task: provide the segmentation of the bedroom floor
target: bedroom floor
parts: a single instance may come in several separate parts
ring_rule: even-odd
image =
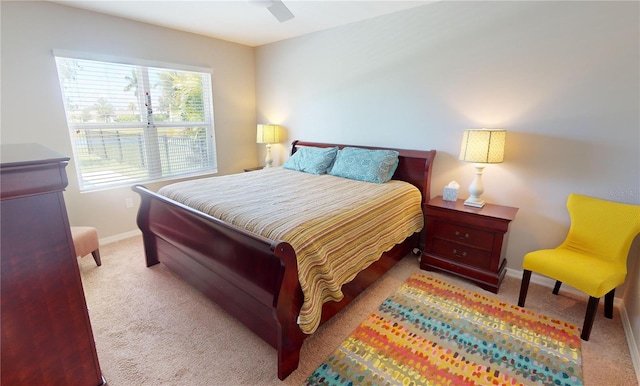
[[[420,271],[416,257],[407,256],[346,309],[322,327],[303,344],[299,368],[282,383],[276,376],[276,351],[194,289],[176,277],[162,265],[146,268],[141,237],[134,237],[100,247],[103,265],[97,268],[91,256],[78,259],[100,363],[105,378],[110,386],[165,384],[196,385],[299,385],[362,321],[372,311],[413,273]],[[604,318],[601,304],[590,339],[582,344],[584,385],[638,385],[619,312],[616,307],[613,320]],[[551,289],[531,283],[527,300],[527,308],[582,326],[587,300],[561,291],[560,297],[551,295]],[[520,278],[506,277],[496,297],[517,304]],[[469,282],[442,274],[428,273],[477,292],[484,291]]]

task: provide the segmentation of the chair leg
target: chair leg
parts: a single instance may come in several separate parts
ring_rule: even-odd
[[[560,281],[556,281],[553,291],[554,296],[555,295],[558,295],[560,287],[561,287],[562,282]]]
[[[97,265],[97,266],[101,266],[101,259],[99,251],[99,249],[97,249],[92,252],[92,255]]]
[[[611,319],[613,318],[613,307],[615,291],[615,288],[605,295],[605,317]]]
[[[600,298],[590,297],[589,300],[586,313],[581,335],[581,339],[588,341],[589,339],[593,324],[596,314]]]
[[[524,270],[522,279],[521,284],[520,294],[519,297],[518,306],[523,307],[524,307],[525,302],[528,290],[528,288],[532,272],[532,271],[528,270]]]

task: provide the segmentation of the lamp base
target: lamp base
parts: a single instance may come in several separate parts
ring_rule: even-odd
[[[485,204],[485,202],[483,200],[474,198],[475,197],[469,197],[464,203],[465,206],[469,206],[478,208],[482,208]]]
[[[470,196],[464,203],[465,206],[469,206],[478,208],[482,208],[486,202],[480,198],[484,190],[484,187],[482,181],[482,175],[485,165],[480,163],[474,163],[475,175],[471,185],[469,186],[469,190]]]
[[[266,147],[265,168],[269,168],[272,167],[272,163],[273,163],[271,155],[271,144],[267,142]]]

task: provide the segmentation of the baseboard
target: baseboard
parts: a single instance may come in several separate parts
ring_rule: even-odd
[[[622,321],[624,329],[630,352],[631,357],[635,371],[638,384],[640,385],[640,351],[636,343],[636,341],[628,314],[623,303],[619,308]]]
[[[539,275],[534,272],[531,276],[530,283],[534,283],[540,285],[553,289],[555,285],[555,280],[549,278],[541,275]],[[522,279],[523,271],[519,271],[508,268],[507,269],[506,275],[517,278],[521,280]],[[568,285],[562,287],[562,291],[572,293],[572,294],[585,296],[585,294]],[[615,298],[614,303],[617,306],[621,299]]]
[[[99,245],[104,245],[112,243],[136,236],[141,235],[141,231],[139,229],[127,232],[99,239]]]
[[[632,327],[624,303],[621,299],[616,297],[614,300],[614,306],[619,309],[624,330],[632,361],[638,382],[640,385],[640,351],[636,343]],[[544,286],[552,289],[555,284],[555,280],[533,273],[532,274],[530,282]],[[507,268],[506,275],[516,278],[521,279],[523,272]],[[562,287],[564,291],[579,295],[586,296],[585,294],[567,285]]]

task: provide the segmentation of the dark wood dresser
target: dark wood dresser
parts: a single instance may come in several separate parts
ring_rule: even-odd
[[[510,222],[515,218],[518,208],[489,204],[481,208],[464,206],[464,201],[460,199],[456,201],[444,201],[441,195],[430,200],[424,209],[426,220],[426,246],[421,258],[420,269],[447,272],[473,281],[481,287],[492,292],[497,293],[505,274],[506,263],[505,252],[505,238]]]
[[[63,192],[68,183],[65,169],[69,158],[36,144],[1,145],[0,186],[1,205],[0,209],[1,309],[1,385],[79,385],[96,386],[104,383],[99,364],[64,201]]]

